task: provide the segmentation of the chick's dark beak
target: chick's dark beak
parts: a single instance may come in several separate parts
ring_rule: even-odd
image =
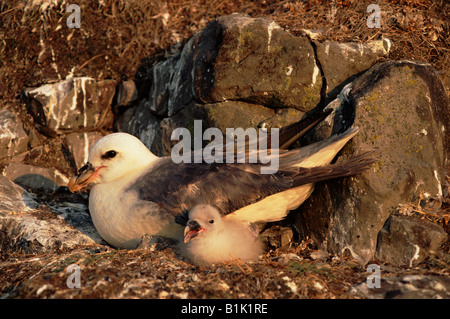
[[[206,231],[206,229],[200,225],[197,221],[193,220],[189,220],[186,227],[185,226],[184,235],[184,243],[188,243],[191,240],[197,236],[201,233]]]

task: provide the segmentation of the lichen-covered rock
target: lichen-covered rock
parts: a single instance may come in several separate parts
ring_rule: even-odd
[[[344,43],[333,41],[314,42],[316,49],[317,58],[320,62],[321,68],[326,81],[326,93],[333,96],[333,90],[338,90],[342,89],[344,85],[350,82],[360,73],[366,70],[375,64],[379,58],[387,55],[391,48],[391,41],[387,39],[368,41],[366,44],[353,42]]]
[[[433,222],[412,217],[404,216],[391,215],[385,224],[383,228],[379,233],[377,247],[376,258],[383,261],[388,261],[391,265],[400,266],[413,267],[424,261],[428,257],[430,253],[435,252],[448,237],[445,231],[440,226]]]
[[[297,37],[284,30],[269,18],[253,18],[240,14],[220,17],[210,23],[200,32],[192,37],[184,46],[180,53],[175,54],[167,59],[156,64],[148,70],[149,75],[143,76],[149,84],[138,86],[148,88],[149,110],[160,116],[172,116],[191,103],[214,103],[229,100],[242,100],[275,108],[282,107],[291,107],[306,111],[315,107],[320,100],[322,81],[319,68],[316,64],[312,45],[306,37]]]
[[[278,127],[298,121],[308,111],[315,107],[321,99],[322,78],[316,62],[312,45],[306,37],[296,37],[284,30],[269,18],[253,18],[240,14],[233,14],[215,19],[204,29],[189,40],[180,51],[166,59],[151,66],[143,65],[137,72],[136,86],[139,91],[140,100],[118,117],[115,124],[118,130],[130,133],[140,138],[151,150],[160,155],[167,155],[171,148],[170,135],[174,128],[192,126],[193,119],[202,119],[205,123],[204,129],[211,126],[223,129],[229,127],[256,127],[260,125],[267,127]]]
[[[243,127],[241,128],[257,127],[262,122],[275,116],[275,111],[271,109],[258,104],[253,104],[240,101],[227,101],[208,104],[202,106],[205,110],[210,127],[216,127],[220,129],[225,133],[227,128],[234,128]]]
[[[449,161],[449,141],[450,113],[449,104],[442,82],[429,65],[407,61],[381,63],[371,68],[344,89],[335,105],[334,119],[326,121],[317,129],[318,135],[325,135],[341,132],[352,125],[358,126],[361,130],[343,150],[344,156],[373,149],[378,160],[373,168],[356,177],[318,183],[312,196],[304,203],[296,217],[295,225],[301,236],[310,236],[320,245],[335,253],[343,253],[346,249],[362,264],[367,263],[375,254],[378,233],[391,213],[402,203],[408,203],[419,198],[421,191],[431,197],[442,197],[442,186]]]
[[[172,124],[177,122],[178,127],[188,127],[193,120],[193,115],[187,112],[194,104],[200,114],[198,119],[203,119],[206,125],[222,128],[231,127],[281,127],[299,120],[309,111],[316,107],[325,98],[324,93],[333,95],[331,91],[344,80],[367,69],[375,63],[376,59],[387,54],[390,44],[389,40],[373,41],[365,44],[310,41],[307,36],[295,36],[283,29],[270,18],[254,18],[241,14],[232,14],[215,19],[166,59],[161,61],[161,56],[150,58],[140,66],[136,74],[136,87],[138,91],[138,98],[125,113],[118,116],[116,123],[118,130],[130,133],[140,138],[149,147],[158,154],[167,154],[170,150],[167,128],[175,128]],[[328,91],[324,90],[324,80],[327,81]]]
[[[316,64],[313,48],[307,37],[297,37],[284,30],[270,18],[252,18],[238,14],[233,14],[228,16],[221,17],[211,23],[198,35],[193,44],[195,47],[193,69],[194,79],[194,89],[196,98],[205,103],[220,102],[224,100],[243,100],[275,108],[280,107],[291,107],[306,111],[311,110],[319,103],[322,80],[319,69]]]
[[[291,108],[287,108],[285,109],[281,109],[277,110],[274,116],[266,119],[259,123],[259,127],[268,129],[273,128],[280,128],[299,121],[302,119],[305,114],[304,112]]]

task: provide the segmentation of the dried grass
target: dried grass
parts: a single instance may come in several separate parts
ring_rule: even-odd
[[[359,1],[353,0],[331,1],[314,0],[310,1],[259,1],[245,2],[234,0],[214,2],[203,0],[138,1],[106,0],[95,2],[84,0],[78,2],[82,13],[82,29],[69,29],[64,24],[70,13],[65,12],[67,1],[59,0],[9,1],[3,0],[0,5],[0,54],[5,62],[0,62],[0,74],[5,75],[10,62],[26,72],[17,74],[16,79],[19,85],[40,83],[59,78],[48,65],[52,62],[57,63],[60,77],[64,77],[75,67],[75,75],[89,75],[98,78],[111,78],[132,77],[143,58],[162,51],[188,38],[206,26],[208,22],[219,16],[241,11],[254,17],[270,16],[283,27],[295,34],[301,34],[304,29],[322,30],[322,40],[349,41],[365,42],[382,37],[390,38],[394,44],[390,59],[408,59],[430,62],[448,81],[449,59],[449,17],[450,5],[445,1],[407,0],[392,0],[378,1],[381,11],[382,23],[381,28],[368,29],[366,22],[368,14],[366,10],[372,0]],[[2,95],[12,97],[20,87],[2,82],[7,89]],[[54,51],[53,58],[48,51],[50,46]],[[48,46],[46,51],[42,45]],[[40,54],[40,60],[35,59]]]

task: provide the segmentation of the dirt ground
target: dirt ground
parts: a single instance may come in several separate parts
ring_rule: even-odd
[[[184,260],[178,253],[176,247],[165,247],[161,250],[155,251],[143,249],[129,250],[118,250],[105,245],[95,245],[81,246],[74,249],[42,254],[1,253],[0,258],[0,297],[17,299],[42,298],[58,299],[129,298],[250,299],[359,299],[360,296],[352,291],[353,286],[365,282],[371,273],[367,271],[367,266],[361,266],[350,256],[333,256],[317,249],[308,241],[303,241],[299,244],[293,243],[288,247],[270,250],[263,254],[260,261],[249,263],[235,262],[202,268],[197,267]],[[370,262],[381,267],[382,278],[412,275],[449,276],[450,246],[448,241],[440,250],[416,267],[395,267],[375,260]],[[75,289],[68,284],[74,282],[71,277],[74,265],[80,266],[80,289]]]
[[[98,80],[107,79],[121,80],[133,77],[142,60],[149,56],[156,61],[172,46],[187,39],[216,17],[237,12],[243,12],[253,17],[270,16],[280,25],[296,35],[301,34],[303,29],[318,30],[323,40],[364,42],[385,37],[393,41],[393,48],[387,58],[393,60],[404,59],[426,61],[434,67],[448,88],[450,84],[449,32],[450,5],[448,1],[404,0],[377,1],[381,9],[381,28],[368,29],[366,7],[374,1],[343,0],[339,1],[275,1],[265,0],[246,2],[235,0],[214,1],[190,0],[121,1],[117,0],[92,1],[84,0],[77,1],[81,8],[81,29],[69,29],[65,23],[70,13],[65,12],[68,1],[16,1],[0,0],[0,107],[10,109],[19,114],[28,132],[34,127],[33,120],[18,97],[25,87],[32,87],[66,78],[69,74],[92,77]],[[101,244],[52,254],[34,255],[0,252],[0,297],[9,298],[359,298],[350,291],[352,286],[367,279],[368,273],[350,257],[323,256],[307,241],[290,247],[267,252],[262,261],[246,265],[237,263],[200,269],[180,259],[172,248],[154,252],[146,250],[117,250]],[[382,264],[383,276],[397,276],[409,274],[449,275],[450,245],[448,241],[439,252],[415,268],[399,268]],[[39,139],[47,151],[36,156],[27,156],[26,163],[47,167],[55,167],[68,175],[76,173],[65,159],[59,137],[52,139],[39,134]],[[80,266],[82,277],[82,289],[69,289],[66,283],[68,276],[67,267],[74,263]],[[448,214],[450,205],[446,202],[442,212]],[[100,128],[109,132],[112,128],[110,124]]]

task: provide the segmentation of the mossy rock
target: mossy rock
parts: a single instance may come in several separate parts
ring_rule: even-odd
[[[377,247],[378,234],[390,214],[395,211],[399,205],[418,201],[422,193],[426,196],[437,200],[441,199],[445,175],[448,174],[450,153],[449,144],[450,111],[448,98],[440,78],[429,65],[411,61],[384,62],[374,66],[354,81],[342,91],[339,98],[333,102],[334,116],[330,132],[328,125],[323,125],[323,130],[330,135],[340,133],[352,126],[358,126],[360,131],[344,148],[340,155],[347,156],[371,150],[375,151],[374,155],[378,160],[371,169],[355,177],[319,183],[311,197],[302,205],[300,214],[296,216],[295,225],[301,236],[309,236],[315,239],[317,243],[332,252],[341,254],[347,251],[362,264],[367,263],[373,257]],[[317,135],[321,135],[319,126]]]

